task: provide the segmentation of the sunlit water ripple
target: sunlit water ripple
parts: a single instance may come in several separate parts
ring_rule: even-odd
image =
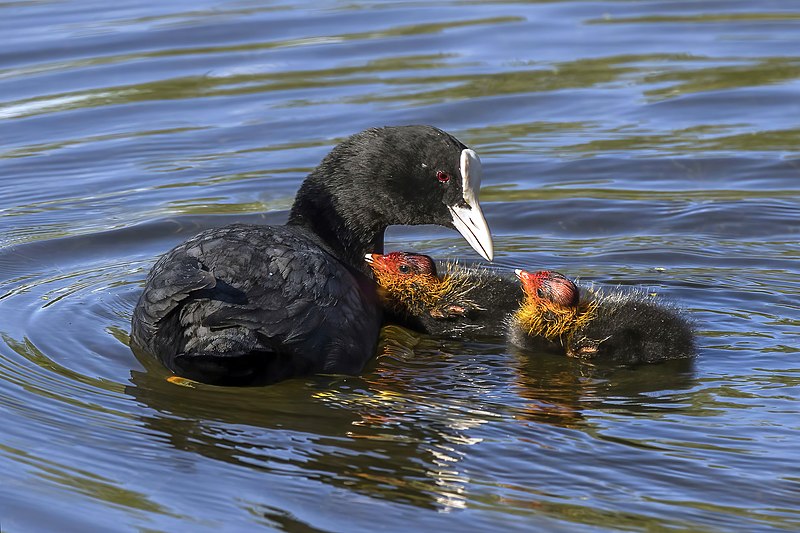
[[[489,530],[786,531],[800,528],[799,408],[800,182],[800,9],[791,2],[288,2],[68,2],[0,2],[0,347],[0,472],[0,527],[3,531],[248,530],[258,525],[279,530]],[[301,179],[337,141],[368,126],[428,122],[452,132],[482,154],[485,175],[481,198],[494,235],[498,267],[555,268],[590,284],[641,287],[681,306],[699,330],[698,360],[634,368],[597,367],[557,357],[511,351],[500,338],[468,341],[420,337],[395,327],[385,328],[378,360],[362,377],[318,376],[261,388],[179,387],[159,364],[128,349],[129,319],[143,280],[158,255],[204,228],[236,221],[282,224]],[[386,247],[475,260],[467,246],[452,230],[391,227]]]

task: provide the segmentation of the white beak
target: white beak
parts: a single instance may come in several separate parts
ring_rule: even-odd
[[[456,206],[448,206],[455,227],[475,250],[483,257],[489,261],[493,260],[493,244],[491,234],[480,207],[478,199],[481,177],[481,163],[476,153],[470,149],[464,149],[461,154],[460,163],[463,197],[466,207]]]

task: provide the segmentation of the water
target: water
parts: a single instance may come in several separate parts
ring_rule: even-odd
[[[289,531],[430,530],[677,531],[776,531],[800,529],[798,305],[800,241],[800,4],[788,1],[328,2],[99,2],[0,2],[0,414],[0,528],[4,531],[235,531],[260,527]],[[387,328],[379,360],[360,377],[318,376],[258,389],[186,388],[167,382],[164,368],[126,347],[130,315],[146,273],[159,254],[202,229],[234,221],[282,223],[301,179],[339,139],[371,125],[430,122],[451,132],[482,154],[485,178],[481,196],[501,267],[551,268],[606,286],[635,284],[684,306],[699,330],[700,355],[695,363],[614,369],[510,351],[500,339],[474,343],[422,338]],[[418,250],[440,257],[477,259],[454,230],[392,227],[386,249]]]

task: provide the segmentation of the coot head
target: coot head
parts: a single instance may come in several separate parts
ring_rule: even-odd
[[[431,257],[425,255],[402,252],[392,252],[388,254],[365,254],[365,260],[371,269],[375,280],[381,289],[381,293],[385,304],[394,311],[410,313],[416,315],[427,314],[438,302],[441,297],[443,289],[443,284],[436,274],[436,267]]]
[[[341,256],[357,268],[362,268],[365,253],[383,253],[383,231],[390,225],[436,224],[456,229],[478,253],[488,260],[493,259],[493,245],[490,232],[478,200],[481,178],[481,163],[476,153],[448,133],[430,126],[400,126],[370,129],[351,136],[333,149],[303,183],[291,212],[289,224],[307,225]]]
[[[385,276],[400,277],[419,279],[424,279],[428,277],[436,278],[437,272],[435,264],[432,258],[426,255],[402,252],[395,251],[385,255],[377,254],[366,254],[365,259],[375,273]]]
[[[549,341],[568,342],[573,332],[593,317],[593,306],[581,305],[579,288],[570,280],[558,272],[548,271],[529,272],[517,269],[516,273],[521,282],[524,298],[520,307],[514,314],[511,321],[511,330],[512,338],[541,337]]]
[[[553,271],[539,271],[531,273],[524,270],[516,269],[515,272],[520,280],[526,297],[541,302],[563,307],[576,307],[580,300],[580,293],[576,284],[560,273]]]
[[[477,287],[467,276],[455,277],[446,274],[439,278],[433,259],[430,256],[406,252],[392,252],[386,255],[378,254],[366,254],[365,259],[371,268],[376,281],[381,288],[385,304],[394,311],[419,317],[426,316],[437,318],[448,318],[464,316],[479,307],[469,298],[469,293]]]

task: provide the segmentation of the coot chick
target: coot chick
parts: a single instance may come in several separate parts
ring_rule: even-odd
[[[293,376],[316,372],[357,374],[375,353],[382,316],[376,288],[362,259],[366,253],[382,253],[385,228],[390,225],[437,224],[457,229],[477,252],[490,261],[493,254],[492,238],[478,202],[481,168],[478,155],[446,132],[429,126],[405,126],[370,129],[354,135],[335,147],[303,181],[284,227],[236,224],[204,231],[168,252],[152,267],[132,317],[131,343],[158,357],[174,373],[202,382],[217,384],[270,383]]]
[[[504,334],[508,315],[519,308],[523,295],[516,278],[479,266],[467,266],[452,262],[442,264],[444,273],[440,275],[435,262],[430,256],[407,252],[392,252],[388,254],[366,254],[366,260],[372,269],[375,280],[380,286],[382,299],[387,309],[400,324],[415,330],[436,335],[454,335],[477,334],[489,336],[500,336]]]
[[[566,351],[568,356],[586,359],[609,360],[622,363],[648,363],[694,356],[696,349],[693,329],[690,323],[675,310],[638,291],[605,293],[596,289],[583,296],[576,284],[558,272],[542,271],[532,273],[522,270],[516,270],[525,295],[523,304],[509,322],[509,341],[522,348],[533,349],[555,348]]]

